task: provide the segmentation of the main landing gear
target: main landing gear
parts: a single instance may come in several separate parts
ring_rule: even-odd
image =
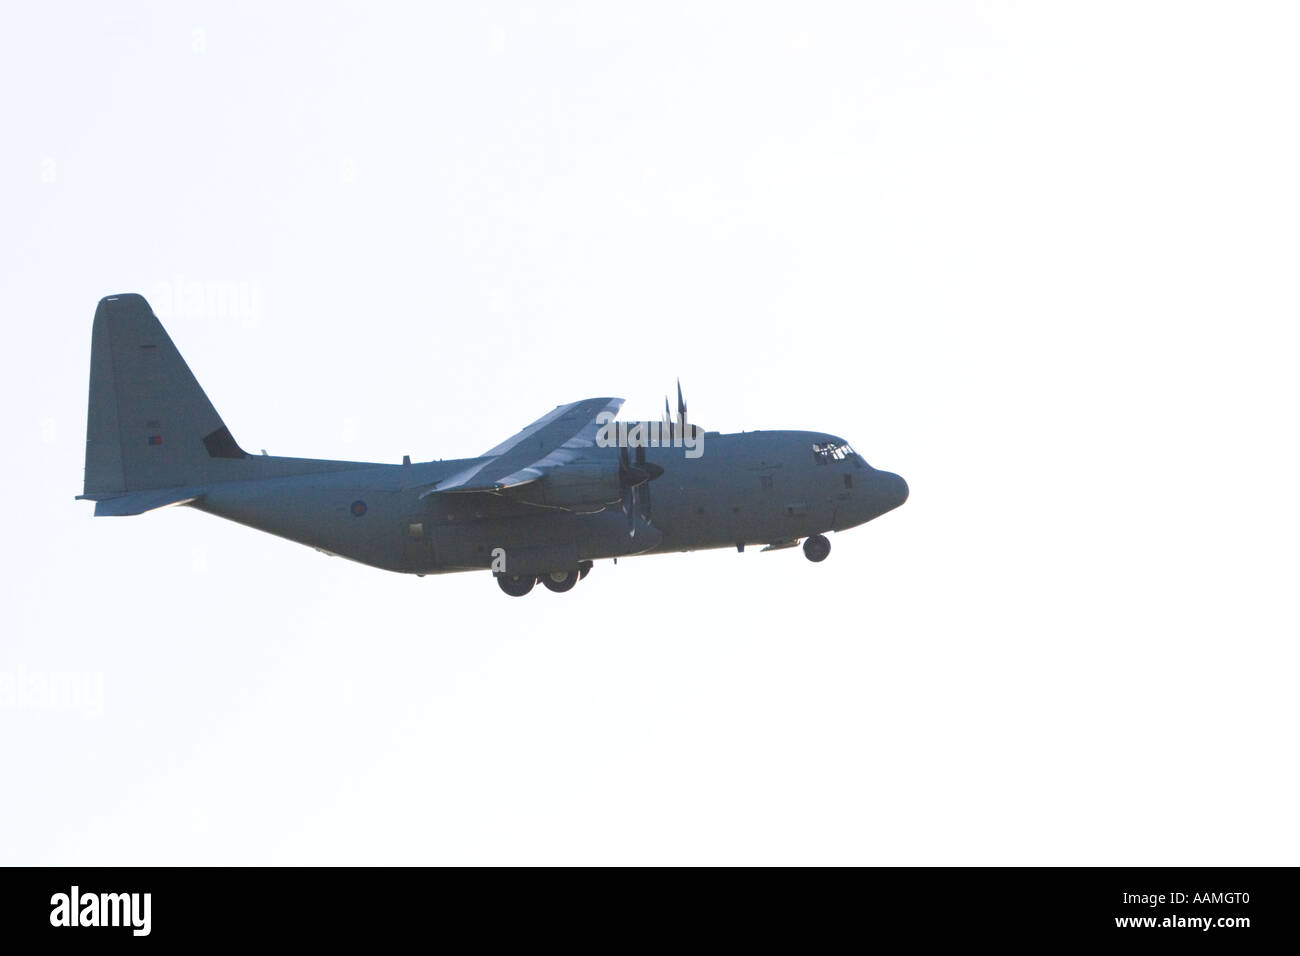
[[[577,569],[553,572],[542,575],[539,579],[546,588],[555,593],[562,593],[571,590],[579,579],[580,575]]]
[[[545,573],[540,576],[523,576],[504,573],[499,573],[495,575],[498,584],[502,591],[510,596],[521,597],[532,591],[536,583],[540,581],[546,589],[556,593],[563,593],[572,589],[578,581],[586,577],[594,564],[590,561],[582,561],[577,568]]]
[[[815,534],[808,537],[804,542],[803,549],[805,555],[811,562],[821,562],[830,554],[831,546],[829,541],[823,534]]]
[[[536,578],[532,576],[523,577],[516,575],[501,573],[496,576],[498,584],[503,592],[511,596],[519,597],[528,594],[533,588],[536,582]]]

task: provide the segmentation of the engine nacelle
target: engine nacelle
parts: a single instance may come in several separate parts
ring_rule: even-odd
[[[581,513],[599,512],[609,505],[620,501],[622,497],[618,461],[604,462],[573,462],[551,470],[537,483],[527,487],[522,499]]]

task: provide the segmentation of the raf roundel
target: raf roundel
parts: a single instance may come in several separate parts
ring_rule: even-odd
[[[353,516],[358,518],[366,514],[367,507],[364,501],[358,499],[351,504],[350,509]]]

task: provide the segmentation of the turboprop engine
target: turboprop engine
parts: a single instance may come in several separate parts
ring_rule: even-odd
[[[536,486],[536,491],[524,496],[524,500],[585,514],[599,512],[609,505],[620,503],[628,519],[629,535],[635,535],[635,518],[638,513],[643,520],[649,521],[650,501],[648,483],[663,474],[663,467],[646,461],[645,446],[638,446],[632,459],[626,446],[619,446],[617,460],[605,462],[572,462],[561,468],[549,471]]]
[[[621,500],[623,491],[619,478],[620,469],[617,461],[603,462],[574,462],[548,472],[542,480],[527,490],[533,492],[523,497],[536,503],[582,513],[595,513]]]

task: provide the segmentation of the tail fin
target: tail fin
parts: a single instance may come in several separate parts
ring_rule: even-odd
[[[244,478],[248,457],[234,439],[144,298],[134,293],[106,297],[99,302],[93,325],[84,497],[102,499],[137,491],[199,485],[208,481]]]

